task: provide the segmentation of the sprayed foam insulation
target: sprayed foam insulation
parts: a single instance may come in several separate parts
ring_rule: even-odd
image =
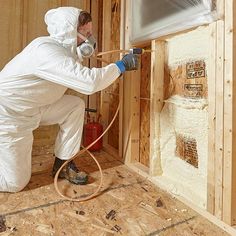
[[[150,53],[146,53],[141,56],[141,70],[140,91],[140,153],[140,158],[139,162],[148,167],[149,167],[150,145],[150,92],[150,79],[151,67],[150,69],[151,61],[151,57]],[[146,50],[150,50],[150,46],[145,48]]]
[[[207,83],[207,73],[209,62],[209,51],[210,34],[208,26],[202,26],[192,31],[178,35],[167,40],[166,53],[167,55],[165,69],[165,104],[161,113],[161,135],[160,139],[161,147],[161,164],[163,172],[162,176],[156,177],[158,182],[164,187],[171,192],[186,198],[203,208],[206,208],[207,198],[207,169],[208,147],[208,138]]]

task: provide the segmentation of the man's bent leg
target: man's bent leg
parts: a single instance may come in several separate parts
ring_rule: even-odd
[[[42,109],[42,117],[40,125],[44,125],[59,124],[60,128],[56,141],[55,146],[55,153],[56,157],[53,169],[53,175],[58,170],[64,161],[69,159],[73,156],[79,151],[80,147],[81,139],[82,135],[84,118],[85,106],[84,101],[80,98],[75,96],[65,95],[55,103]],[[78,184],[86,184],[88,179],[87,174],[79,171],[73,162],[72,162],[62,171],[59,177],[63,177],[67,178],[71,182]]]
[[[17,192],[22,190],[28,183],[30,179],[31,175],[31,159],[32,143],[33,137],[32,139],[32,134],[10,134],[8,135],[0,135],[0,192]]]

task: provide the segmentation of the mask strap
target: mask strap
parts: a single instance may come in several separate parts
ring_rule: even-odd
[[[81,38],[82,40],[86,41],[87,39],[84,35],[79,32],[77,32],[77,36]]]

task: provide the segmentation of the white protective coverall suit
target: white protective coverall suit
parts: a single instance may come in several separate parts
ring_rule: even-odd
[[[84,94],[91,94],[105,88],[115,81],[120,76],[120,71],[116,64],[110,64],[102,68],[94,68],[90,69],[81,65],[76,54],[78,16],[81,10],[73,7],[61,7],[47,12],[45,19],[50,36],[40,37],[34,40],[20,53],[7,64],[0,73],[0,191],[15,192],[22,190],[30,180],[31,174],[31,155],[33,139],[32,131],[41,125],[59,124],[60,128],[55,145],[55,155],[59,158],[64,160],[68,159],[74,155],[79,151],[83,125],[85,106],[83,100],[75,96],[64,95],[65,91],[69,88]]]

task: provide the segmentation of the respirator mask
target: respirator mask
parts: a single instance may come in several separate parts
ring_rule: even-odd
[[[95,50],[96,46],[96,39],[92,36],[94,35],[92,35],[87,38],[85,36],[78,32],[77,34],[78,36],[79,37],[85,41],[81,43],[77,48],[77,53],[79,57],[82,57],[87,58],[92,56]]]

